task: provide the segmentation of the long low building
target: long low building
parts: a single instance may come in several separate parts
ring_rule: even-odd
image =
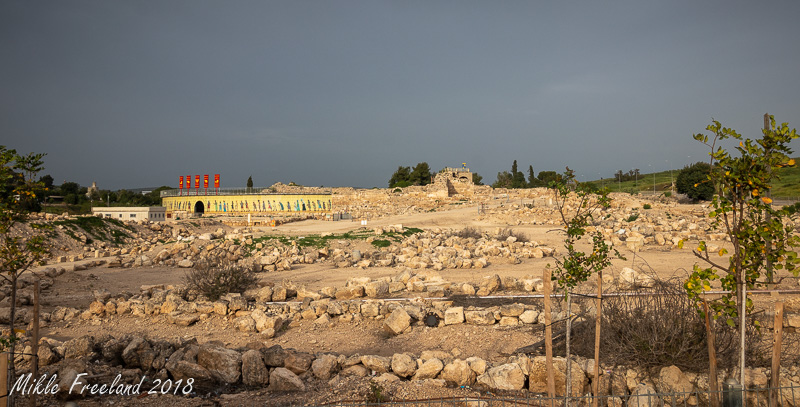
[[[166,208],[158,206],[154,207],[92,207],[92,215],[104,218],[110,218],[122,221],[139,221],[144,220],[160,222],[165,221],[166,217]]]
[[[192,213],[196,215],[209,214],[241,215],[246,214],[255,214],[268,216],[272,214],[315,213],[330,213],[332,210],[331,193],[274,193],[261,190],[257,192],[246,192],[240,188],[233,190],[216,190],[189,192],[177,190],[167,190],[161,192],[162,204],[166,210],[167,218],[171,218],[174,212]]]

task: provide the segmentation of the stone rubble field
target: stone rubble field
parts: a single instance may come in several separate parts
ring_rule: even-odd
[[[53,254],[48,264],[21,278],[16,323],[31,328],[34,278],[40,279],[42,289],[41,338],[38,352],[40,372],[58,373],[63,383],[71,383],[78,373],[89,372],[97,383],[121,373],[127,383],[146,375],[149,379],[196,380],[191,396],[152,395],[137,400],[118,396],[87,397],[80,405],[265,405],[316,404],[365,399],[378,387],[389,400],[454,397],[473,400],[470,405],[487,405],[479,397],[545,393],[544,356],[513,352],[542,339],[544,319],[541,298],[543,269],[559,255],[564,235],[547,189],[504,190],[476,187],[466,195],[444,196],[427,187],[409,187],[402,191],[334,189],[334,207],[354,215],[355,221],[304,220],[271,227],[231,227],[242,219],[198,218],[165,223],[122,223],[84,229],[75,217],[47,215],[35,218],[17,234],[47,233]],[[613,193],[613,208],[595,214],[594,229],[625,256],[603,273],[603,288],[609,292],[646,289],[659,280],[685,277],[696,260],[689,250],[705,239],[711,252],[730,246],[721,232],[711,227],[704,205],[686,205],[669,198],[652,199]],[[615,406],[637,405],[637,393],[708,390],[708,373],[683,371],[673,365],[650,369],[602,364],[600,389]],[[188,270],[211,259],[237,263],[257,273],[258,287],[212,301],[186,288],[183,278]],[[757,306],[771,316],[771,302],[786,300],[785,333],[800,333],[800,295],[757,297]],[[572,361],[572,388],[575,395],[590,393],[594,363],[578,356]],[[782,368],[782,384],[800,386],[800,369],[788,364]],[[0,323],[9,324],[9,286],[0,287]],[[749,369],[747,386],[766,386],[769,369]],[[557,393],[564,395],[564,358],[556,358]],[[594,312],[590,301],[576,303],[573,312]],[[568,312],[555,299],[553,319],[562,319]],[[800,289],[796,279],[784,279],[777,288]],[[29,369],[31,357],[19,354],[19,367]],[[592,280],[578,289],[587,293],[597,289]],[[695,405],[708,402],[689,395],[685,403]],[[474,296],[498,296],[495,302],[477,301]],[[32,351],[29,335],[21,344],[26,354]]]

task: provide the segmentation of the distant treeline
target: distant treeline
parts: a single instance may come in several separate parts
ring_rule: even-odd
[[[92,206],[161,206],[160,191],[172,188],[166,186],[161,186],[147,193],[135,192],[123,189],[115,191],[98,189],[89,192],[89,188],[81,186],[77,183],[67,181],[58,186],[53,185],[53,178],[49,175],[44,175],[39,179],[45,189],[38,195],[40,204],[46,203],[53,204],[63,203],[70,206],[71,212],[80,213],[90,213]]]
[[[402,188],[414,185],[423,186],[431,183],[433,175],[427,162],[421,162],[412,168],[407,166],[399,166],[397,170],[393,173],[388,183],[390,188]],[[482,185],[482,177],[476,173],[472,173],[472,180],[475,185]],[[443,168],[440,172],[444,171]]]
[[[536,176],[532,165],[529,165],[527,179],[524,173],[518,170],[517,160],[514,160],[511,168],[511,172],[507,171],[497,173],[497,180],[491,186],[494,188],[526,188],[547,187],[551,181],[558,181],[562,177],[555,171],[540,171]]]
[[[621,182],[630,181],[634,181],[642,177],[639,169],[634,169],[625,173],[621,170],[618,170],[614,175],[615,181]]]

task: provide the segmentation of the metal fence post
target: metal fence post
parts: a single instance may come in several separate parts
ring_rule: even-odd
[[[722,385],[723,391],[723,400],[722,407],[742,407],[743,403],[743,387],[736,379],[732,378],[728,378]]]

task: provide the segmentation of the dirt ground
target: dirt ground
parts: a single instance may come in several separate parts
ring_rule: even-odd
[[[415,326],[410,333],[391,338],[381,332],[379,320],[363,320],[351,322],[335,322],[321,328],[310,321],[297,321],[286,331],[268,340],[255,333],[243,333],[235,329],[231,317],[213,316],[190,327],[179,327],[166,322],[165,316],[144,319],[127,315],[97,320],[75,319],[46,326],[40,334],[63,341],[83,335],[141,335],[150,338],[196,338],[200,343],[217,340],[233,347],[242,347],[252,342],[262,342],[267,346],[278,345],[307,352],[331,352],[348,355],[363,354],[390,356],[395,353],[410,352],[417,354],[425,350],[442,350],[457,356],[478,356],[490,361],[504,359],[516,349],[542,339],[541,327],[537,325],[515,327],[456,325],[439,328]],[[53,286],[42,294],[43,311],[47,312],[58,305],[86,309],[93,300],[92,290],[106,288],[114,295],[125,292],[138,293],[143,284],[182,284],[185,270],[163,266],[127,268],[97,267],[81,271],[71,271],[71,263],[61,263],[69,272],[55,278]],[[343,389],[335,394],[323,383],[311,384],[312,390],[300,400],[289,396],[254,390],[239,394],[221,395],[207,399],[187,399],[171,396],[157,396],[134,400],[116,397],[105,397],[82,401],[79,405],[280,405],[292,403],[318,403],[360,396],[365,383],[343,383],[334,383],[333,389]],[[351,268],[340,269],[328,264],[297,264],[291,270],[258,274],[261,280],[278,284],[285,279],[314,290],[329,286],[342,287],[349,278],[367,276],[373,278],[397,275],[398,269],[389,267]],[[618,274],[623,267],[636,268],[662,279],[686,278],[696,261],[687,246],[684,250],[649,247],[640,253],[620,250],[627,260],[614,260],[607,273]],[[486,220],[478,221],[478,205],[466,205],[447,211],[395,216],[369,221],[367,228],[400,224],[421,229],[445,228],[460,229],[470,226],[489,231],[510,225]],[[453,282],[476,282],[488,275],[522,277],[529,274],[540,278],[547,264],[553,264],[553,257],[526,259],[519,264],[490,263],[485,269],[446,269],[439,272],[445,280]],[[307,220],[278,226],[255,228],[254,235],[275,234],[298,236],[309,234],[341,233],[361,228],[360,222]],[[471,397],[480,394],[470,389],[429,388],[419,384],[407,384],[403,386],[387,385],[387,390],[397,397],[413,398],[433,395]],[[529,239],[560,250],[563,237],[556,226],[514,225],[514,230],[525,234]],[[796,280],[786,280],[780,287],[798,289]],[[777,297],[761,296],[759,304],[766,306]],[[686,204],[686,212],[695,208]],[[725,242],[713,242],[724,247]]]

